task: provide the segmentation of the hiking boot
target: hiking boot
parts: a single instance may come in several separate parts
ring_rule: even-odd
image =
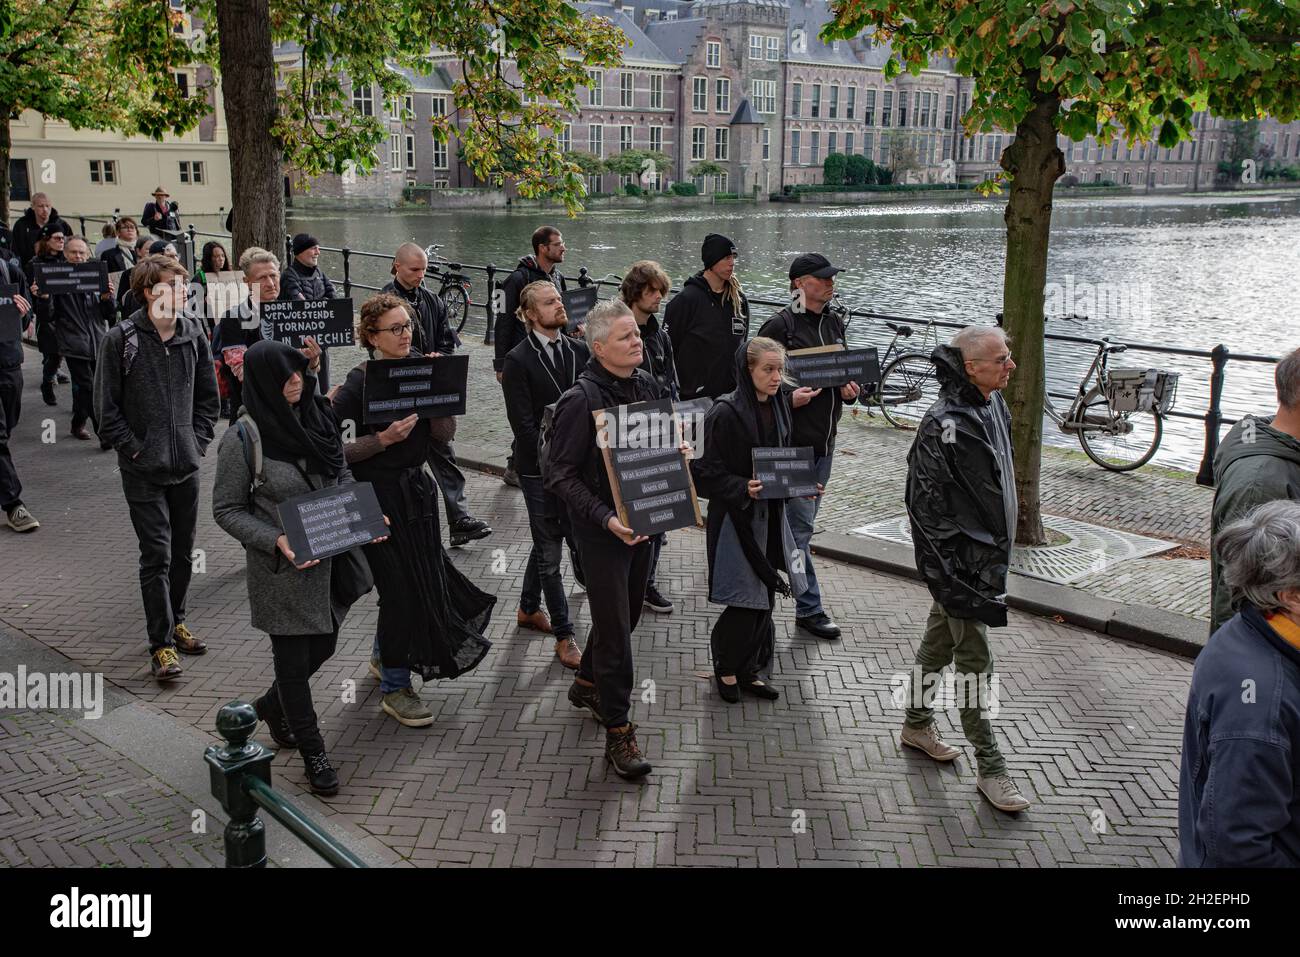
[[[7,513],[7,522],[10,528],[17,532],[23,533],[33,531],[39,528],[40,524],[26,507],[20,503]]]
[[[905,746],[920,750],[935,760],[941,762],[950,762],[960,756],[960,750],[943,742],[935,724],[932,722],[923,728],[913,728],[905,725],[900,736],[900,743]]]
[[[260,698],[254,705],[259,717],[267,726],[268,733],[277,747],[283,749],[292,749],[297,748],[298,744],[296,737],[290,728],[287,720],[277,701],[268,701]]]
[[[57,406],[57,398],[55,393],[53,381],[43,381],[40,388],[41,395],[46,405],[53,406]]]
[[[200,655],[205,653],[207,649],[206,643],[192,634],[184,623],[178,623],[175,627],[173,632],[177,649],[182,653],[189,655]]]
[[[977,775],[976,783],[977,787],[987,800],[996,808],[1004,812],[1013,813],[1023,811],[1031,806],[1031,802],[1022,795],[1007,773],[1001,773],[987,778]]]
[[[89,441],[92,437],[89,431],[84,424],[74,424],[71,428],[71,433],[74,438],[84,441]]]
[[[643,776],[652,770],[652,766],[644,758],[638,746],[635,735],[637,724],[630,723],[621,728],[606,730],[606,757],[614,766],[616,773],[626,779],[635,779]]]
[[[305,767],[310,789],[314,794],[325,796],[332,796],[338,792],[340,783],[337,773],[332,767],[324,751],[304,756]]]
[[[654,612],[661,614],[671,614],[674,610],[674,604],[663,596],[654,585],[649,585],[645,593],[644,602],[645,607]]]
[[[841,637],[841,630],[825,612],[820,612],[815,615],[796,619],[797,626],[823,640],[835,640]]]
[[[161,682],[172,680],[180,676],[183,670],[179,663],[179,658],[174,648],[166,646],[161,648],[151,656],[151,672],[154,678]]]
[[[460,547],[471,541],[478,540],[490,536],[493,530],[486,522],[468,516],[453,523],[450,528],[451,536],[451,547]]]
[[[426,727],[434,723],[433,714],[411,687],[405,687],[382,696],[381,709],[403,725],[409,727]]]
[[[563,667],[576,671],[580,666],[582,653],[573,636],[557,640],[556,655]]]
[[[595,720],[603,724],[604,720],[600,698],[597,688],[593,685],[589,686],[581,684],[575,680],[568,690],[568,699],[574,708],[586,708],[592,715]]]
[[[520,608],[517,612],[517,627],[524,628],[538,631],[545,634],[551,634],[553,630],[548,615],[540,609],[532,613],[526,614]]]

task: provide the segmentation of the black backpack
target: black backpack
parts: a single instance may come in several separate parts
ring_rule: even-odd
[[[550,452],[550,448],[554,432],[554,420],[556,408],[560,399],[545,406],[543,410],[539,431],[537,461],[538,459],[539,472],[545,482]],[[592,402],[597,402],[595,408],[599,408],[601,400],[599,395],[593,400],[592,389],[580,376],[576,381],[573,388],[581,388],[587,400],[589,410],[593,409]]]

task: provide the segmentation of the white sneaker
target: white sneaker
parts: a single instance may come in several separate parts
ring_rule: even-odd
[[[900,738],[900,744],[922,751],[935,760],[941,762],[949,762],[955,760],[961,753],[959,749],[946,744],[941,738],[935,724],[932,722],[923,728],[917,729],[905,725]]]
[[[1025,810],[1031,806],[1031,802],[1023,796],[1007,774],[1005,773],[986,778],[977,775],[976,786],[987,800],[996,808],[1005,812],[1014,813]]]
[[[7,514],[7,523],[14,531],[22,533],[34,531],[41,525],[24,505],[19,505]]]

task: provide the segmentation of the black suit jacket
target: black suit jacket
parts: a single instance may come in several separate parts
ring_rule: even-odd
[[[583,342],[561,334],[559,338],[565,361],[563,370],[554,370],[541,354],[541,346],[530,331],[526,338],[512,349],[504,358],[502,383],[508,418],[515,436],[515,466],[519,475],[540,476],[537,458],[539,435],[543,412],[546,406],[557,401],[562,393],[572,386],[578,375],[586,366],[590,357],[588,346]]]

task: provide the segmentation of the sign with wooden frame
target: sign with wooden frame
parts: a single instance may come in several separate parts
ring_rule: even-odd
[[[614,407],[593,411],[598,440],[620,523],[637,534],[649,536],[690,526],[703,527],[703,519],[686,455],[681,452],[682,438],[679,419],[673,414],[672,400],[664,399]]]

